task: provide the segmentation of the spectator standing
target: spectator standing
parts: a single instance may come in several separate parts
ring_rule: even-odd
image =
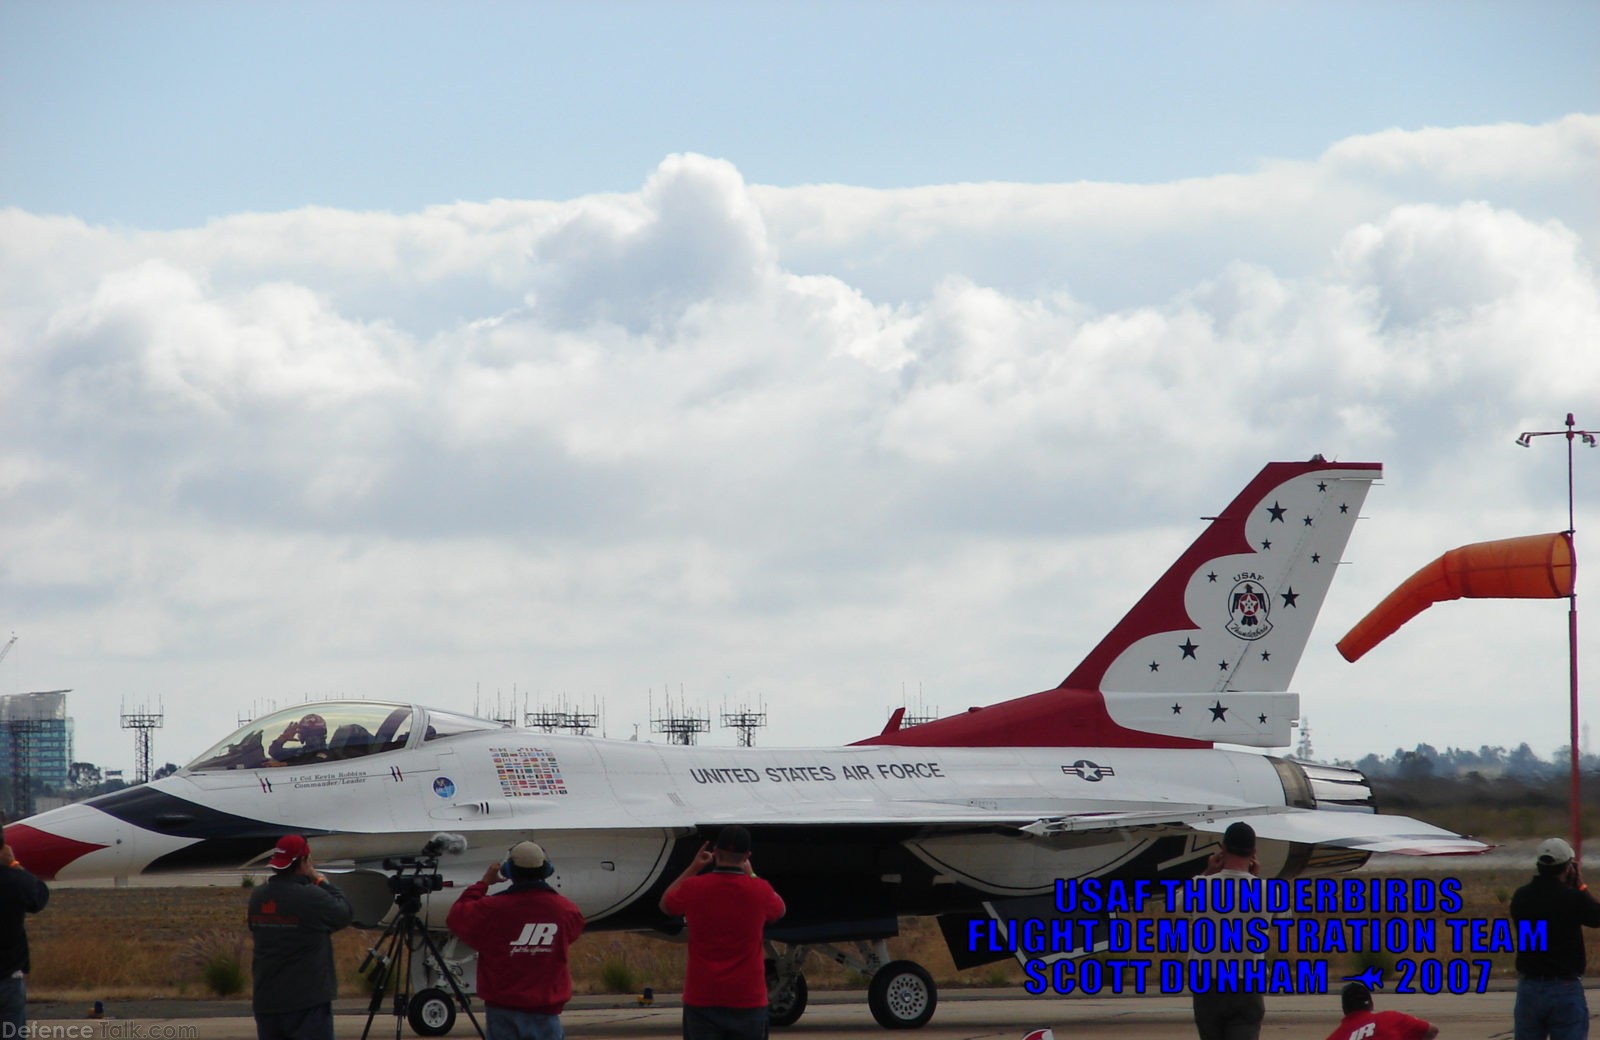
[[[25,978],[30,968],[28,940],[25,925],[26,915],[42,911],[50,895],[47,886],[19,863],[0,829],[0,1027],[8,1036],[21,1037],[26,1026],[26,991]]]
[[[587,923],[577,906],[547,883],[555,870],[541,845],[527,840],[512,847],[504,863],[491,865],[480,880],[465,889],[447,915],[447,927],[463,942],[478,953],[476,990],[486,1005],[487,1040],[564,1040],[560,1016],[573,991],[567,952]],[[511,880],[510,887],[491,895],[487,889],[502,880]]]
[[[1559,837],[1542,841],[1536,853],[1536,876],[1512,895],[1510,915],[1516,921],[1544,921],[1547,940],[1543,949],[1524,949],[1517,952],[1515,964],[1519,976],[1513,1013],[1515,1040],[1581,1040],[1588,1035],[1588,1009],[1582,980],[1587,964],[1582,928],[1600,926],[1600,906],[1583,883],[1573,848]]]
[[[766,925],[782,917],[786,906],[770,884],[756,876],[750,861],[751,838],[747,828],[735,825],[723,828],[714,843],[704,843],[680,876],[664,892],[659,905],[665,914],[685,917],[688,941],[683,1018],[683,1040],[765,1040],[768,1031],[768,1003],[763,932]]]
[[[1192,990],[1192,1010],[1200,1040],[1258,1040],[1265,1011],[1264,998],[1260,992],[1238,992],[1220,989],[1215,985],[1218,963],[1249,959],[1254,955],[1223,949],[1220,943],[1208,953],[1191,952],[1191,985],[1198,978],[1207,979],[1203,989]],[[1196,912],[1195,919],[1210,918],[1217,926],[1211,933],[1220,937],[1223,931],[1219,923],[1225,918],[1246,915],[1237,910],[1242,901],[1236,894],[1231,903],[1236,909],[1230,912],[1219,911],[1211,904],[1220,886],[1260,885],[1259,868],[1256,858],[1256,836],[1253,828],[1245,822],[1234,822],[1224,832],[1221,850],[1210,857],[1202,876],[1207,878],[1205,910]],[[1195,971],[1194,964],[1203,961],[1213,962],[1208,971]]]
[[[274,874],[250,893],[247,922],[253,937],[252,977],[253,981],[252,1008],[256,1022],[258,1040],[334,1040],[332,1005],[338,987],[331,934],[351,924],[353,911],[345,896],[316,871],[308,843],[301,835],[289,834],[280,839],[269,862]]]

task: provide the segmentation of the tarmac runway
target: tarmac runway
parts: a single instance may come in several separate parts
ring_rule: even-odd
[[[1196,1036],[1187,996],[1035,998],[1011,989],[944,990],[932,1023],[918,1031],[889,1033],[875,1025],[862,994],[847,992],[817,993],[799,1023],[772,1033],[774,1040],[884,1040],[895,1035],[922,1040],[1019,1040],[1033,1030],[1050,1027],[1057,1040],[1187,1040]],[[36,1004],[31,1007],[30,1034],[40,1040],[254,1040],[254,1025],[245,1003],[233,1001],[149,1001],[123,1006],[108,1004],[106,1019],[85,1019],[84,1008],[62,1004]],[[1483,994],[1376,996],[1377,1008],[1399,1010],[1426,1019],[1439,1027],[1441,1040],[1510,1040],[1513,990],[1499,987]],[[608,997],[578,997],[568,1007],[562,1020],[568,1037],[674,1040],[680,1036],[680,1005],[672,995],[647,1008]],[[1323,1040],[1340,1020],[1336,995],[1268,997],[1263,1039]],[[367,1003],[345,999],[336,1005],[337,1040],[358,1040],[367,1026]],[[412,1036],[410,1029],[387,1013],[372,1019],[371,1040]],[[450,1037],[463,1040],[474,1036],[470,1022],[461,1015]]]

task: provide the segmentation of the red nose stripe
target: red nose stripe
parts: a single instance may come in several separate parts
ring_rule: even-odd
[[[25,824],[11,824],[4,827],[4,838],[23,867],[42,879],[53,880],[62,868],[90,852],[107,847],[106,845],[84,842],[41,831]]]

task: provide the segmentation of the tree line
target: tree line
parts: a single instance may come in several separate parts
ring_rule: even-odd
[[[1566,744],[1558,748],[1549,760],[1543,759],[1525,742],[1512,748],[1484,745],[1475,750],[1450,747],[1440,750],[1427,743],[1420,743],[1410,750],[1398,748],[1386,758],[1372,752],[1355,761],[1340,760],[1331,764],[1357,769],[1369,778],[1410,780],[1479,778],[1485,780],[1507,778],[1529,783],[1536,783],[1567,776],[1570,771],[1570,749]],[[1600,771],[1600,756],[1580,752],[1580,770],[1586,773]]]

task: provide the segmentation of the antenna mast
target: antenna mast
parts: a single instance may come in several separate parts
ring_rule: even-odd
[[[152,730],[162,728],[164,721],[164,716],[158,701],[158,709],[154,712],[150,712],[147,707],[143,710],[127,711],[125,705],[121,715],[121,728],[135,730],[136,766],[136,783],[144,783],[149,781],[151,773]]]

